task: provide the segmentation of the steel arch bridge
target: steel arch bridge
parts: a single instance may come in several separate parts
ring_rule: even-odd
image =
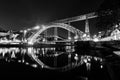
[[[53,23],[51,24],[39,26],[41,27],[27,39],[28,42],[34,44],[35,43],[37,39],[36,38],[43,32],[48,29],[52,28],[56,28],[57,27],[62,28],[74,34],[76,34],[74,35],[78,38],[77,39],[79,38],[80,40],[81,36],[85,33],[81,31],[80,30],[75,28],[72,26],[68,24],[62,23]]]

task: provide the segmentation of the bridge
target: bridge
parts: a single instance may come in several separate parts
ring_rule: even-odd
[[[63,42],[78,41],[83,40],[81,41],[86,40],[93,40],[93,38],[91,38],[89,27],[89,19],[97,18],[99,16],[94,13],[96,12],[91,12],[93,13],[90,13],[82,15],[69,18],[58,20],[49,23],[44,25],[38,25],[34,27],[24,30],[23,29],[24,34],[23,39],[20,41],[18,42],[28,42],[30,44],[39,43],[43,43],[47,44],[48,43]],[[117,28],[111,32],[111,35],[101,39],[101,40],[98,41],[105,41],[116,40],[120,39],[120,24],[115,26]],[[76,22],[77,21],[84,21],[85,23],[85,31],[82,31],[78,29],[71,25],[72,22]],[[11,37],[12,37],[15,42],[16,40],[16,36],[17,38],[18,34],[12,34]],[[10,34],[9,32],[7,33],[1,33],[1,36],[5,36]],[[95,41],[97,41],[99,40],[95,38]],[[28,37],[28,33],[30,33],[29,35]],[[59,30],[63,29],[62,30],[62,31]]]
[[[64,42],[69,41],[84,40],[89,40],[91,39],[90,34],[89,27],[89,23],[88,19],[96,18],[98,16],[94,14],[96,13],[94,12],[92,13],[86,14],[70,18],[66,18],[66,19],[59,20],[49,23],[45,25],[38,25],[30,29],[27,29],[26,32],[30,31],[35,29],[35,33],[34,31],[33,34],[27,38],[28,43],[30,44],[34,44],[34,43],[42,41],[43,42],[47,42],[48,40],[48,38],[55,38],[51,41],[59,41],[57,42],[62,41]],[[76,28],[69,24],[72,22],[78,21],[82,21],[84,20],[85,22],[85,31],[82,31]],[[65,35],[66,35],[68,36],[63,36],[64,34],[62,36],[61,38],[60,34],[63,33],[64,33],[64,32],[66,29]],[[60,28],[64,30],[60,32]],[[50,36],[50,32],[52,33]],[[49,30],[53,29],[52,30],[52,31]]]

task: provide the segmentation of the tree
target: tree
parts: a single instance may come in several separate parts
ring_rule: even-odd
[[[98,17],[97,21],[96,26],[98,29],[98,30],[102,30],[101,31],[110,29],[111,27],[119,23],[120,21],[120,1],[118,0],[105,0],[101,5],[97,11],[96,12],[98,16]]]

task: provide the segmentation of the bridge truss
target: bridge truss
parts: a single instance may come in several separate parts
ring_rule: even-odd
[[[67,30],[68,32],[68,36],[66,40],[70,40],[71,39],[70,35],[71,36],[70,34],[72,33],[76,36],[73,37],[76,39],[81,39],[80,35],[81,36],[85,33],[77,29],[70,25],[62,23],[51,23],[53,24],[44,25],[40,26],[40,29],[39,29],[28,38],[28,42],[33,43],[37,42],[37,39],[40,35],[41,34],[51,28],[54,28],[54,33],[55,41],[59,40],[56,38],[59,38],[58,31],[57,33],[57,28],[61,28]],[[65,40],[65,39],[64,38],[64,40]]]
[[[35,30],[37,31],[33,33],[27,40],[28,42],[33,44],[33,43],[37,42],[37,39],[40,35],[41,34],[51,28],[54,28],[54,37],[56,37],[56,41],[58,37],[59,37],[57,32],[57,28],[62,28],[68,31],[68,40],[72,39],[71,38],[70,35],[71,37],[70,33],[76,34],[75,35],[75,39],[74,40],[78,39],[76,40],[82,40],[83,38],[84,37],[89,40],[90,40],[90,39],[89,24],[88,19],[90,19],[98,17],[95,13],[95,12],[87,14],[86,14],[74,17],[64,19],[55,21],[47,24],[48,25],[39,25],[39,29]],[[81,20],[85,20],[85,32],[81,31],[82,30],[77,29],[69,24],[69,23],[77,21],[83,21]]]

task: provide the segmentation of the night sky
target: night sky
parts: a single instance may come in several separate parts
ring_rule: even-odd
[[[77,16],[82,14],[92,12],[96,10],[104,0],[47,0],[49,1],[45,0],[0,0],[0,27],[7,30],[11,30],[9,29],[16,30],[25,29],[31,27],[32,27],[37,24],[42,24],[56,20],[60,19],[64,19],[65,18]]]

